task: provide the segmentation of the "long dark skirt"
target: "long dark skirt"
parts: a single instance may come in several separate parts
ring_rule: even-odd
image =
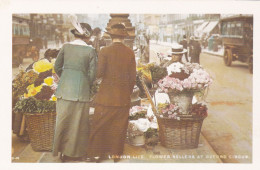
[[[112,107],[100,106],[96,106],[95,109],[92,122],[91,130],[89,138],[89,143],[87,151],[87,155],[90,157],[103,156],[107,156],[108,154],[113,155],[122,155],[125,141],[128,124],[128,120],[129,112],[130,107]]]
[[[196,63],[200,64],[200,55],[194,55],[196,56],[191,56],[191,63]]]
[[[53,151],[53,156],[57,156],[59,151],[66,156],[75,157],[81,157],[86,155],[87,144],[89,133],[89,104],[85,102],[71,101],[60,99],[58,99],[56,106],[57,115],[56,122],[56,126],[54,138]]]

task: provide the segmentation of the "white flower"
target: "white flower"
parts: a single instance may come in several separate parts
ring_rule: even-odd
[[[157,129],[158,129],[158,125],[157,122],[151,122],[150,124],[150,128]]]
[[[174,63],[168,66],[167,69],[168,75],[172,74],[172,72],[176,72],[174,73],[178,72],[181,72],[181,67],[182,69],[184,65],[178,62],[177,62],[175,63]]]
[[[150,127],[150,121],[146,118],[141,118],[133,122],[136,126],[138,130],[142,132],[146,132]]]

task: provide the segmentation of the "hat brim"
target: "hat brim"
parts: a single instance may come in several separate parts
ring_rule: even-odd
[[[92,35],[88,36],[85,34],[81,34],[75,29],[71,29],[70,32],[74,35],[80,36],[84,38],[87,38],[92,37],[90,36]]]
[[[106,33],[105,31],[106,34],[114,36],[117,36],[126,37],[130,35],[127,33],[120,33],[122,34],[118,33],[111,33],[107,31]]]
[[[170,50],[169,49],[168,54],[183,54],[187,52],[187,49],[183,49],[183,51],[179,52],[172,52],[172,50]]]

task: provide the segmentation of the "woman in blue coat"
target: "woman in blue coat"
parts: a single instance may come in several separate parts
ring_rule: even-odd
[[[94,48],[86,43],[90,39],[91,33],[91,27],[85,23],[80,25],[80,30],[76,29],[71,30],[71,33],[75,35],[75,40],[63,45],[59,53],[54,66],[55,71],[60,78],[56,92],[57,102],[56,106],[57,116],[53,148],[53,155],[57,156],[60,151],[60,157],[62,161],[79,159],[85,157],[89,132],[89,110],[90,92],[90,88],[95,78],[97,58],[97,56]]]

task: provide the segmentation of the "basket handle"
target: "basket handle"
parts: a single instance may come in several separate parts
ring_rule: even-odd
[[[156,107],[153,101],[148,89],[145,83],[144,82],[143,78],[141,75],[140,80],[142,84],[148,99],[152,107],[152,109],[156,116],[157,114],[158,116],[158,112]]]

